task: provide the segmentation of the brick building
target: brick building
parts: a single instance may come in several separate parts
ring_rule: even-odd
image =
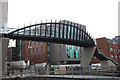
[[[101,38],[98,38],[96,39],[97,45],[98,50],[103,53],[108,57],[109,57],[115,61],[118,62],[120,57],[119,53],[118,42],[118,41],[105,38],[105,37]],[[98,58],[93,57],[93,60],[92,58],[91,63],[100,63],[100,60],[96,59]]]
[[[17,56],[16,52],[17,54],[16,47],[11,47],[9,48],[8,49],[7,60],[8,62],[13,61],[17,61]]]
[[[120,36],[114,36],[116,37],[112,39],[118,42],[117,45],[118,43],[118,52],[120,56],[120,37]],[[119,65],[120,63],[120,57],[119,58]]]
[[[18,55],[21,55],[19,56],[20,58],[18,59],[22,60],[29,59],[31,64],[36,63],[48,62],[47,47],[47,43],[46,42],[42,42],[30,41],[17,41],[17,45]]]

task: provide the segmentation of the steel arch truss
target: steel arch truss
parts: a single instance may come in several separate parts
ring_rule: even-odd
[[[56,43],[65,44],[74,45],[82,47],[88,47],[95,46],[94,42],[92,38],[91,39],[90,35],[86,32],[87,31],[80,28],[84,26],[85,25],[79,25],[71,22],[71,23],[63,21],[57,22],[56,21],[54,22],[50,21],[52,22],[47,23],[49,22],[43,23],[41,22],[40,24],[36,24],[24,27],[20,29],[18,29],[8,34],[8,38],[14,39],[29,40],[39,41],[48,42]]]

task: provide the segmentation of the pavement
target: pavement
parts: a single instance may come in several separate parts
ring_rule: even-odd
[[[105,80],[120,80],[120,77],[110,76],[97,76],[83,75],[34,75],[37,77],[50,77],[63,78],[68,78],[81,79],[92,79]]]
[[[66,78],[79,79],[90,79],[94,80],[92,79],[103,80],[120,80],[120,77],[110,76],[97,76],[83,75],[30,75],[26,76],[22,75],[24,76],[18,76],[21,78],[30,77],[28,78],[35,77],[33,78],[37,77],[35,78],[40,77],[53,78],[65,78],[68,79]],[[13,77],[6,77],[9,78],[15,78],[15,76],[11,76]]]

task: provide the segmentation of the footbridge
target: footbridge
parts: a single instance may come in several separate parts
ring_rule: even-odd
[[[83,47],[82,57],[81,62],[81,66],[88,66],[93,55],[95,55],[98,59],[103,60],[110,60],[116,64],[116,63],[104,55],[105,54],[99,53],[99,51],[97,49],[97,45],[96,45],[94,40],[86,30],[86,26],[84,25],[71,22],[63,20],[64,21],[55,22],[57,21],[53,22],[52,21],[50,22],[42,23],[42,22],[38,24],[30,25],[16,30],[9,33],[5,33],[1,35],[2,38],[17,39],[22,40],[26,40],[39,41],[55,43],[65,44],[78,46]],[[1,42],[2,46],[5,44]]]
[[[51,22],[42,23],[42,22],[38,24],[31,25],[18,29],[8,33],[9,34],[2,34],[2,37],[10,38],[11,39],[28,40],[39,41],[55,43],[65,44],[78,46],[86,48],[95,47],[94,54],[98,59],[103,60],[111,60],[114,64],[118,64],[112,60],[102,53],[98,51],[97,46],[95,43],[95,40],[89,35],[91,34],[87,32],[86,27],[85,25],[79,24],[72,22],[64,20],[57,22],[52,22],[52,19]]]

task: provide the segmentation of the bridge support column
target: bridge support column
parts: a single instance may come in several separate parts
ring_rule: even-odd
[[[8,40],[10,39],[6,38],[1,38],[0,36],[0,80],[1,80],[2,76],[3,78],[4,73],[3,73],[5,70],[5,62],[8,51]]]
[[[92,57],[95,51],[96,47],[94,46],[95,47],[91,47],[83,48],[83,51],[81,57],[81,62],[80,66],[83,67],[88,67]]]

